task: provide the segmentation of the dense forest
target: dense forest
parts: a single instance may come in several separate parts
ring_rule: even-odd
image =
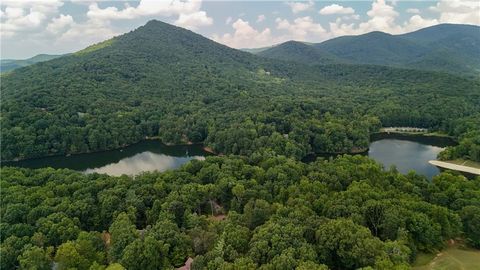
[[[118,177],[96,174],[85,175],[71,170],[3,168],[1,183],[1,269],[50,269],[53,261],[58,269],[106,269],[150,269],[169,269],[182,266],[189,257],[193,259],[192,269],[358,269],[407,269],[418,252],[428,252],[442,248],[448,239],[462,237],[473,247],[480,248],[480,177],[470,180],[460,175],[444,173],[434,177],[432,181],[413,173],[402,175],[394,169],[384,171],[379,164],[363,156],[344,156],[329,160],[320,160],[308,164],[267,152],[247,157],[210,157],[205,161],[192,161],[178,170],[161,173],[145,173],[134,178],[126,176]]]
[[[187,30],[156,21],[152,21],[137,30],[93,46],[77,53],[17,70],[2,76],[1,94],[2,102],[1,135],[3,160],[19,159],[90,152],[118,148],[142,140],[146,137],[158,137],[165,143],[203,142],[219,153],[249,155],[258,150],[272,149],[277,153],[300,159],[310,153],[332,152],[339,153],[357,152],[368,148],[370,133],[382,126],[417,126],[446,132],[452,129],[462,130],[460,120],[480,111],[480,81],[441,73],[376,66],[337,64],[315,66],[266,59],[226,47]],[[464,143],[467,152],[478,143]],[[463,133],[454,135],[459,138]]]
[[[457,123],[453,124],[448,133],[459,139],[459,145],[452,147],[448,147],[440,153],[439,158],[443,160],[448,160],[460,158],[463,158],[475,161],[480,161],[480,112],[469,117],[464,118],[457,120]]]

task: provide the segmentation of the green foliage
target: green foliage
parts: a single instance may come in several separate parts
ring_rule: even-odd
[[[273,47],[262,51],[255,54],[265,57],[274,59],[278,59],[288,61],[293,61],[308,64],[312,64],[323,65],[342,62],[339,58],[332,54],[319,48],[315,48],[314,46],[300,42],[294,41],[289,41]]]
[[[119,261],[123,256],[126,247],[130,245],[138,236],[135,225],[131,221],[126,213],[120,213],[112,224],[109,229],[111,236],[111,242],[110,255],[114,261]]]
[[[25,248],[23,252],[18,258],[20,269],[44,270],[50,270],[52,267],[52,260],[50,256],[48,248],[47,251],[43,248],[35,246],[31,246],[26,248]]]
[[[68,170],[3,168],[1,182],[2,214],[10,217],[3,227],[14,227],[20,224],[32,227],[28,235],[12,230],[3,239],[1,246],[1,268],[30,267],[35,257],[41,266],[53,260],[60,268],[103,269],[116,262],[129,269],[141,269],[176,268],[182,266],[189,256],[195,259],[191,269],[303,269],[307,266],[320,269],[326,267],[348,269],[371,267],[375,269],[406,269],[417,252],[440,249],[448,239],[464,236],[472,246],[478,245],[478,208],[480,204],[480,179],[467,180],[462,176],[444,173],[429,181],[415,174],[402,175],[395,171],[383,171],[380,165],[363,156],[343,156],[327,161],[321,159],[308,164],[284,157],[267,155],[253,158],[239,157],[209,157],[204,161],[194,161],[174,171],[147,173],[134,177],[113,177],[97,174],[87,175]],[[212,204],[222,206],[226,220],[217,219],[212,216]],[[68,205],[79,205],[88,210],[74,211]],[[19,218],[14,209],[27,213],[27,218]],[[57,254],[51,256],[54,247]],[[112,203],[117,210],[112,212]]]
[[[467,159],[475,161],[480,161],[480,114],[478,113],[469,117],[463,118],[456,121],[449,130],[449,132],[451,135],[459,138],[459,144],[456,146],[448,147],[443,151],[439,154],[439,159],[444,160],[451,160],[460,158]]]
[[[355,269],[375,264],[375,260],[379,257],[386,257],[384,244],[378,239],[372,236],[370,232],[367,228],[355,224],[350,220],[345,220],[340,219],[329,221],[319,227],[316,233],[317,245],[318,253],[322,261],[334,268],[343,269]]]

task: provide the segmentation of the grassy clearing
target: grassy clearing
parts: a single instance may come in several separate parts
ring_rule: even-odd
[[[86,48],[75,53],[73,54],[78,55],[82,55],[101,49],[110,46],[114,43],[116,39],[115,38],[111,38],[113,39],[106,40],[102,42],[92,45]]]
[[[437,254],[419,254],[414,264],[413,265],[412,269],[417,270],[480,270],[480,250],[470,249],[459,246],[451,246]]]

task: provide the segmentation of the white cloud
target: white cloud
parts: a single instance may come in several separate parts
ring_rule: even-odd
[[[397,25],[395,21],[399,14],[394,8],[393,6],[387,4],[385,0],[377,0],[372,3],[372,8],[366,13],[370,18],[370,20],[364,23],[360,23],[360,28],[366,31],[381,31],[393,33],[397,33],[401,31],[399,26]]]
[[[63,1],[59,0],[2,0],[0,5],[2,6],[14,8],[19,8],[29,10],[32,12],[40,12],[45,14],[48,13],[53,13],[57,11],[63,5]]]
[[[381,31],[393,34],[397,34],[414,31],[423,28],[441,23],[455,23],[480,24],[480,2],[475,1],[441,0],[434,6],[430,7],[430,10],[438,13],[440,15],[436,18],[425,18],[420,15],[419,9],[408,9],[407,12],[413,14],[409,19],[402,23],[397,22],[399,15],[393,4],[389,4],[384,0],[375,0],[372,4],[371,8],[367,13],[369,19],[358,24],[345,22],[345,18],[337,18],[335,22],[329,23],[330,31],[333,36],[352,35],[362,34],[373,31]]]
[[[145,0],[141,0],[137,7],[132,7],[127,3],[123,9],[119,9],[115,7],[100,8],[97,3],[90,4],[87,14],[88,17],[94,19],[106,19],[110,20],[121,19],[130,19],[147,16],[162,15],[160,16],[187,15],[196,13],[200,11],[201,4],[201,0],[193,0],[181,1],[177,0],[169,1]]]
[[[81,24],[75,23],[66,31],[58,38],[56,39],[55,44],[78,49],[84,48],[88,46],[111,38],[122,33],[114,31],[110,25],[98,20],[90,20],[89,22]]]
[[[358,24],[352,23],[346,23],[344,19],[338,17],[335,22],[329,23],[330,32],[332,36],[353,35],[357,35],[362,34],[373,31],[381,31],[385,32],[396,33],[401,32],[400,27],[395,23],[395,19],[398,17],[398,13],[394,9],[394,7],[389,5],[383,0],[375,0],[372,4],[371,9],[367,13],[369,19]]]
[[[60,16],[52,19],[52,20],[47,26],[46,30],[50,33],[56,35],[65,32],[68,28],[74,24],[74,21],[71,15],[67,15],[61,14]]]
[[[407,13],[414,14],[419,14],[420,12],[420,10],[416,8],[410,8],[406,10]]]
[[[266,18],[266,16],[262,14],[257,17],[257,21],[256,22],[258,23],[263,22]]]
[[[456,23],[471,24],[480,25],[480,1],[460,0],[441,0],[434,6],[430,7],[430,10],[439,13],[439,22],[444,23]]]
[[[56,0],[30,1],[17,1],[5,0],[0,2],[0,6],[6,11],[2,11],[2,14],[0,26],[0,32],[2,37],[12,37],[20,33],[27,34],[36,34],[46,23],[49,17],[58,12],[58,8],[62,6],[62,2]]]
[[[309,10],[310,9],[314,6],[314,2],[311,0],[307,2],[287,2],[286,4],[291,8],[292,12],[296,14],[297,13]]]
[[[194,13],[188,14],[180,14],[179,18],[175,21],[175,24],[182,27],[193,30],[197,29],[200,26],[205,26],[212,25],[213,23],[213,19],[207,16],[206,12],[204,11],[199,11]]]
[[[227,45],[231,47],[238,48],[246,48],[267,46],[277,42],[279,40],[273,37],[269,28],[259,31],[250,26],[249,22],[241,19],[237,19],[232,25],[234,30],[233,34],[228,33],[223,35],[213,35],[213,40]]]
[[[232,22],[233,18],[230,16],[226,19],[225,24],[228,25]]]
[[[187,0],[183,1],[177,0],[166,1],[150,0],[142,0],[137,8],[138,13],[142,15],[162,15],[169,16],[179,14],[190,14],[199,11],[201,7],[202,1],[200,0]]]
[[[195,30],[199,27],[213,24],[213,19],[207,16],[206,12],[201,10],[201,0],[188,0],[184,1],[176,0],[169,1],[141,0],[136,7],[131,6],[127,3],[124,4],[123,8],[119,8],[111,6],[102,8],[95,1],[88,6],[87,18],[89,19],[83,23],[73,23],[70,28],[66,31],[58,38],[57,43],[71,43],[81,38],[82,42],[86,45],[104,40],[120,34],[122,34],[112,26],[111,21],[118,20],[128,20],[132,19],[156,16],[166,16],[164,17],[177,16],[173,24],[189,29]]]
[[[263,47],[284,42],[288,40],[305,40],[308,38],[318,41],[324,40],[329,36],[325,29],[319,24],[315,23],[310,16],[296,18],[292,21],[285,19],[278,18],[275,20],[276,24],[276,29],[284,32],[273,36],[271,28],[265,28],[262,30],[258,30],[251,26],[249,22],[242,19],[239,19],[232,24],[233,29],[233,33],[227,33],[222,35],[214,34],[211,38],[220,43],[236,48],[244,48]]]
[[[125,19],[131,19],[135,18],[140,15],[137,9],[133,7],[127,6],[123,9],[120,10],[115,7],[100,8],[97,3],[93,3],[89,5],[89,9],[87,13],[87,17],[91,19],[98,20],[102,20]]]
[[[402,29],[406,32],[409,32],[417,30],[423,28],[435,25],[439,23],[437,19],[426,19],[417,14],[411,17],[404,25],[404,29]]]
[[[319,14],[325,15],[340,14],[351,14],[355,13],[355,10],[353,8],[349,7],[344,7],[340,5],[335,4],[331,4],[333,5],[326,6],[319,11]]]
[[[282,30],[287,30],[290,38],[297,40],[301,40],[303,41],[307,39],[307,35],[311,39],[313,39],[317,41],[325,39],[328,35],[326,30],[319,24],[315,23],[311,17],[305,16],[306,17],[301,17],[294,19],[292,23],[285,19],[276,18],[277,29]]]
[[[337,18],[335,22],[330,23],[330,31],[333,36],[350,35],[356,35],[365,33],[373,31],[381,31],[395,34],[400,33],[403,31],[402,27],[395,22],[399,14],[392,5],[387,4],[385,0],[375,0],[372,4],[371,9],[367,13],[368,17],[368,21],[361,22],[357,25],[353,23],[345,23],[341,18]]]

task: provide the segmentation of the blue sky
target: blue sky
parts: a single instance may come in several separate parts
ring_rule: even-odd
[[[190,29],[216,41],[235,48],[248,48],[269,46],[289,40],[317,42],[343,35],[357,35],[372,31],[381,31],[394,34],[404,33],[440,23],[460,23],[480,25],[480,1],[459,0],[411,1],[392,1],[382,0],[360,1],[217,1],[183,0],[99,1],[77,0],[68,1],[56,0],[2,0],[0,6],[1,32],[1,59],[14,58],[27,58],[40,53],[59,54],[77,51],[89,45],[130,31],[144,24],[153,18]]]

